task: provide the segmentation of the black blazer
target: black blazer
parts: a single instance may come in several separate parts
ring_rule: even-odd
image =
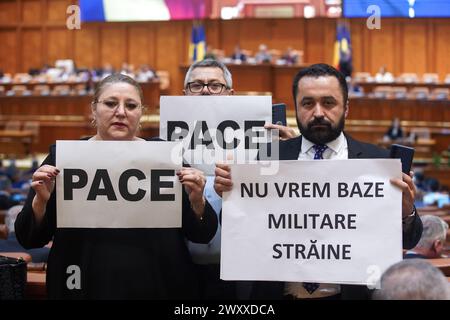
[[[191,207],[187,193],[183,191],[182,198],[182,228],[57,228],[56,188],[47,204],[46,212],[41,223],[36,225],[31,202],[36,194],[31,187],[27,200],[15,223],[16,236],[21,245],[27,249],[41,247],[53,239],[53,244],[48,258],[47,283],[48,297],[52,299],[181,299],[194,299],[199,297],[197,276],[184,238],[196,243],[208,243],[215,235],[217,228],[217,216],[207,201],[202,221],[197,219]],[[79,267],[81,288],[72,290],[67,287],[69,274],[66,269],[73,264]],[[43,164],[56,165],[56,148],[54,144]]]
[[[389,152],[385,149],[380,148],[374,145],[358,141],[345,134],[348,145],[348,155],[349,159],[366,159],[389,158]],[[279,300],[283,298],[284,292],[284,282],[277,282],[255,281],[250,296],[251,299],[270,299]],[[301,149],[302,136],[284,141],[280,141],[279,148],[279,156],[279,160],[294,160],[298,159]],[[407,230],[403,230],[403,249],[410,249],[414,247],[420,239],[422,232],[422,223],[417,214],[411,227]],[[341,299],[369,299],[370,295],[370,291],[366,286],[360,285],[341,285]],[[271,151],[269,146],[269,156]],[[259,157],[262,159],[265,157]]]

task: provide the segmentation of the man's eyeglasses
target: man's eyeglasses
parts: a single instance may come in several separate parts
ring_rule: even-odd
[[[107,108],[112,110],[117,108],[120,104],[121,103],[117,100],[111,100],[105,99],[107,100],[103,100],[95,102],[96,103],[100,103],[106,106]],[[126,101],[124,104],[126,110],[131,111],[133,111],[142,107],[139,103],[131,101]]]
[[[221,94],[226,86],[225,84],[215,82],[209,83],[190,82],[187,85],[188,90],[192,93],[200,93],[202,92],[204,87],[206,86],[210,94]]]

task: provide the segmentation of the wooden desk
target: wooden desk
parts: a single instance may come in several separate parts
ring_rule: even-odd
[[[364,97],[355,97],[350,99],[349,106],[349,112],[348,119],[388,120],[389,121],[397,117],[402,121],[421,121],[438,122],[449,121],[450,115],[449,101],[433,100],[399,99],[383,99]]]
[[[245,91],[268,92],[272,92],[272,96],[274,93],[272,79],[272,66],[269,64],[256,65],[244,64],[230,64],[226,66],[228,67],[233,76],[233,87],[235,91]]]
[[[432,157],[432,152],[433,148],[436,144],[436,139],[418,139],[417,141],[413,142],[407,139],[387,140],[381,139],[377,139],[377,145],[383,148],[389,148],[393,144],[399,144],[407,146],[414,148],[414,159],[428,158]]]
[[[31,131],[13,130],[0,130],[0,138],[19,139],[23,139],[27,138],[28,139],[33,137],[33,133]]]
[[[363,88],[365,93],[369,93],[374,91],[374,88],[381,86],[398,87],[406,87],[408,91],[412,88],[417,87],[425,87],[429,89],[431,92],[433,89],[440,88],[446,88],[450,89],[450,84],[442,83],[425,83],[421,82],[415,83],[403,83],[401,82],[387,83],[365,82],[357,82],[357,84]]]
[[[86,95],[77,95],[73,96],[6,96],[0,97],[0,115],[27,115],[36,116],[40,115],[63,116],[68,116],[79,115],[88,118],[91,113],[90,104],[92,100],[92,96]]]
[[[29,155],[31,151],[31,147],[33,140],[34,136],[33,132],[29,131],[11,130],[0,130],[0,154],[22,156]]]
[[[35,97],[48,98],[39,100],[31,99],[27,100],[35,106],[38,101],[43,102],[54,98],[59,101],[59,106],[68,106],[67,110],[54,109],[52,114],[61,114],[61,112],[72,112],[79,108],[84,108],[89,111],[89,106],[92,100],[92,95],[86,95],[82,96],[74,95],[70,95],[66,96],[12,96],[18,98],[30,98]],[[151,112],[156,112],[156,110],[159,105],[160,87],[159,89],[160,83],[158,79],[153,81],[139,83],[142,89],[142,93],[144,97],[144,104],[148,106]],[[4,86],[6,90],[10,90],[15,85],[23,85],[27,87],[27,89],[33,91],[33,88],[38,85],[48,85],[51,90],[58,85],[68,85],[72,89],[79,85],[85,85],[85,82],[80,82],[62,83],[53,82],[49,83],[14,83],[0,84],[0,86]],[[86,97],[85,99],[81,98],[82,101],[86,101],[87,103],[82,104],[74,108],[68,105],[64,98],[68,98],[72,100],[71,98],[76,96],[81,97]],[[45,104],[41,102],[40,106],[45,106]],[[75,97],[74,100],[78,100]]]
[[[406,139],[391,140],[377,139],[377,144],[382,147],[388,147],[391,145],[396,143],[399,144],[416,148],[419,147],[430,147],[435,145],[437,140],[433,139],[420,139],[415,142],[411,142],[410,140]]]
[[[439,259],[426,259],[426,261],[430,263],[434,266],[438,268],[443,272],[445,276],[449,277],[450,275],[450,258],[441,258]]]
[[[21,258],[26,262],[28,263],[32,261],[32,258],[30,254],[23,252],[0,252],[0,255],[16,259],[20,259]]]
[[[35,272],[27,271],[27,282],[25,290],[25,299],[33,299],[42,300],[47,298],[46,285],[46,272]]]
[[[160,81],[157,79],[151,81],[139,83],[142,89],[144,98],[144,102],[152,111],[157,109],[159,105],[160,87]],[[0,86],[4,86],[7,91],[11,89],[15,85],[22,85],[26,86],[28,90],[33,91],[34,87],[41,85],[48,85],[51,91],[55,86],[62,85],[68,85],[71,90],[80,85],[86,85],[86,82],[77,82],[63,83],[59,82],[45,83],[32,83],[14,83],[0,84]],[[90,96],[89,104],[92,99],[92,96]]]

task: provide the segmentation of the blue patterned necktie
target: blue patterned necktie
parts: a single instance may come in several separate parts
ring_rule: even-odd
[[[313,146],[313,148],[315,152],[314,156],[314,160],[318,160],[323,159],[323,154],[327,147],[326,145],[317,145],[317,144]]]
[[[314,160],[319,160],[323,159],[323,153],[327,148],[327,146],[325,145],[314,145],[313,148],[315,152],[314,156]],[[309,294],[312,294],[319,288],[320,284],[316,283],[312,283],[304,282],[302,284],[303,286]]]

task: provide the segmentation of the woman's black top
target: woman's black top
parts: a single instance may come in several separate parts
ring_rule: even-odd
[[[185,238],[197,243],[208,243],[215,235],[218,221],[212,208],[207,202],[203,219],[199,220],[192,211],[187,194],[183,190],[182,221],[182,228],[141,228],[121,229],[99,228],[57,228],[56,199],[56,189],[47,204],[45,216],[40,224],[36,224],[32,207],[32,200],[36,193],[31,188],[27,200],[15,223],[15,229],[18,240],[26,248],[42,247],[53,239],[53,244],[48,258],[47,275],[47,290],[49,298],[64,299],[196,299],[198,292],[196,277],[188,250],[185,243]],[[43,164],[55,165],[56,148],[54,144]]]

